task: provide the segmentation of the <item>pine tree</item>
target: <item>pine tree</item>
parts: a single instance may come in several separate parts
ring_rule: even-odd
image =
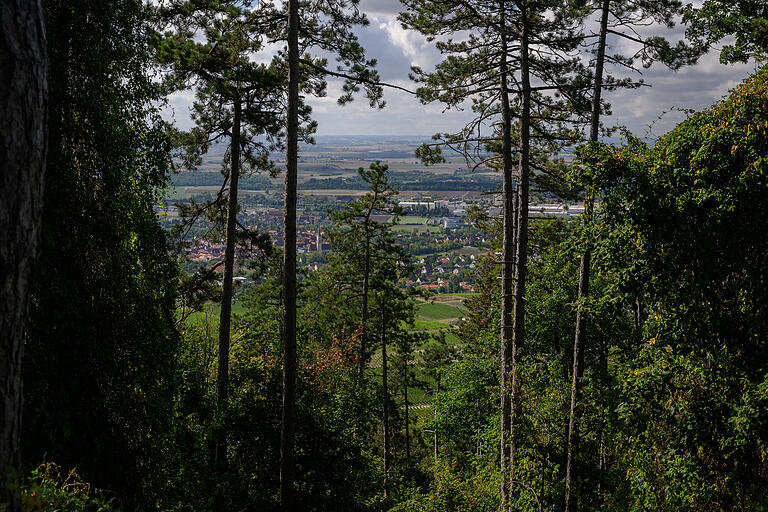
[[[171,66],[171,80],[179,86],[193,86],[197,95],[191,116],[196,125],[191,132],[182,137],[186,147],[186,162],[193,166],[214,142],[227,141],[228,147],[223,170],[225,178],[217,198],[201,205],[195,203],[180,210],[189,224],[204,212],[213,220],[224,209],[225,241],[219,331],[217,392],[216,397],[218,418],[222,418],[226,412],[228,400],[229,351],[235,246],[238,239],[238,179],[243,172],[268,171],[274,168],[269,152],[278,148],[282,117],[280,97],[281,75],[275,64],[270,66],[254,63],[249,56],[262,48],[264,36],[256,31],[258,20],[250,2],[215,3],[210,12],[193,3],[186,2],[162,9],[160,18],[175,25],[175,31],[167,33],[158,44],[156,55],[161,63]],[[217,441],[215,458],[218,464],[226,465],[226,442],[222,434]],[[262,236],[252,234],[248,240],[268,253],[269,247]]]
[[[404,258],[401,248],[394,245],[391,229],[405,212],[398,204],[395,197],[398,193],[388,181],[388,165],[375,162],[367,169],[360,168],[358,172],[362,181],[368,184],[369,190],[365,195],[347,204],[344,209],[329,212],[331,219],[335,224],[334,228],[328,231],[327,235],[335,252],[329,257],[332,270],[338,280],[352,281],[347,283],[348,289],[360,297],[360,315],[361,341],[358,349],[357,368],[357,380],[359,385],[364,377],[364,369],[368,360],[370,349],[368,345],[369,331],[369,304],[372,278],[377,267],[397,256]],[[388,217],[385,221],[380,220],[382,216]]]
[[[381,401],[384,436],[383,459],[385,497],[389,492],[387,477],[392,465],[392,434],[390,408],[391,399],[389,381],[391,339],[400,340],[404,334],[402,325],[413,323],[415,301],[398,286],[398,282],[413,272],[409,257],[396,242],[392,228],[404,212],[395,199],[398,192],[388,183],[388,165],[375,162],[366,169],[360,168],[358,172],[361,178],[369,187],[369,191],[358,199],[350,202],[343,209],[329,212],[335,224],[327,233],[334,251],[329,256],[328,276],[331,285],[326,288],[340,302],[360,308],[357,317],[361,332],[357,358],[357,388],[363,388],[364,372],[372,353],[371,341],[378,338],[382,356],[382,382]]]
[[[413,78],[422,85],[417,92],[422,102],[441,101],[449,107],[458,108],[471,101],[475,118],[456,134],[436,134],[437,143],[423,146],[418,153],[426,162],[440,161],[440,144],[457,150],[477,166],[492,162],[502,170],[504,217],[502,250],[501,317],[500,354],[501,358],[502,404],[501,440],[502,502],[508,503],[509,484],[514,478],[515,451],[514,432],[519,410],[520,385],[518,372],[525,338],[524,318],[527,253],[528,207],[531,170],[548,170],[543,158],[562,143],[575,140],[577,135],[572,123],[581,123],[588,106],[585,99],[586,85],[583,68],[574,56],[578,41],[576,30],[582,13],[561,2],[535,1],[483,1],[479,2],[406,0],[406,10],[399,19],[406,25],[437,41],[436,46],[446,57],[431,74],[414,67]],[[513,146],[513,126],[518,133],[519,142]],[[513,156],[519,160],[517,172],[513,170]],[[446,38],[464,33],[458,41]]]
[[[301,4],[298,0],[284,2],[282,12],[270,16],[275,25],[273,38],[277,41],[285,41],[287,46],[288,87],[286,99],[286,159],[284,205],[283,311],[282,335],[283,339],[283,412],[281,442],[281,504],[283,511],[293,511],[295,506],[294,475],[294,445],[296,409],[296,211],[298,160],[298,146],[300,137],[310,143],[313,124],[302,134],[299,129],[300,109],[300,90],[318,95],[325,94],[325,78],[329,76],[344,78],[344,93],[338,100],[341,105],[350,101],[362,85],[371,105],[383,107],[382,89],[378,82],[378,76],[373,69],[376,61],[367,59],[354,31],[355,26],[368,24],[367,18],[358,10],[358,0],[322,0],[318,2]],[[327,69],[327,59],[312,57],[312,50],[322,51],[335,57],[339,64],[335,70]],[[265,2],[262,6],[269,12],[273,7]],[[308,116],[311,111],[307,110],[302,114]]]

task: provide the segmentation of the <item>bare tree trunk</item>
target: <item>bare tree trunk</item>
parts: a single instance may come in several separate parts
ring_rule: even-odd
[[[525,301],[528,233],[528,205],[529,201],[531,92],[529,60],[529,30],[527,14],[527,6],[524,2],[520,5],[521,19],[521,48],[520,53],[521,79],[520,145],[519,180],[517,193],[518,199],[516,234],[515,280],[514,299],[512,355],[512,374],[510,424],[510,468],[509,475],[510,485],[514,480],[514,476],[517,449],[516,430],[521,401],[520,384],[520,358],[525,339]]]
[[[390,453],[391,449],[390,442],[389,419],[388,408],[388,385],[387,356],[386,327],[384,310],[382,305],[381,316],[381,327],[380,340],[382,348],[382,405],[383,417],[384,439],[384,452],[383,456],[384,470],[384,496],[388,498],[388,473],[390,465]]]
[[[408,386],[408,359],[411,355],[404,355],[403,361],[404,381],[404,396],[405,428],[406,458],[406,468],[410,469],[410,439],[409,416]]]
[[[284,202],[284,250],[283,273],[283,391],[280,470],[280,492],[281,508],[283,512],[292,512],[295,508],[294,475],[294,445],[296,413],[296,229],[297,172],[298,148],[299,56],[298,37],[299,9],[298,0],[288,0],[289,21],[288,26],[288,61],[289,73],[287,129],[286,167]]]
[[[435,403],[433,403],[435,424],[435,427],[433,431],[434,457],[435,467],[435,471],[437,471],[438,459],[438,437],[436,421],[437,419],[437,407]],[[440,388],[440,377],[439,372],[436,377],[436,387],[435,396],[439,394]],[[435,401],[433,396],[433,402]]]
[[[23,335],[34,262],[37,256],[43,200],[45,163],[47,148],[47,78],[48,66],[42,4],[38,1],[5,0],[0,7],[0,132],[0,241],[0,511],[17,512],[21,509],[18,491],[9,489],[15,478],[15,472],[21,470],[21,426],[23,402],[22,384]]]
[[[219,328],[218,361],[216,413],[220,418],[226,412],[228,401],[228,387],[231,311],[233,288],[233,274],[236,232],[237,227],[236,222],[238,203],[238,184],[240,168],[241,102],[239,96],[235,97],[231,144],[231,156],[227,215],[223,281]],[[216,441],[215,456],[216,464],[220,469],[226,466],[226,454],[227,448],[226,433],[220,433]]]
[[[575,457],[579,442],[579,431],[580,413],[579,406],[581,383],[583,372],[583,352],[587,326],[587,322],[582,309],[584,300],[589,294],[591,255],[591,248],[587,246],[582,255],[580,263],[578,294],[579,300],[577,310],[573,354],[572,384],[569,420],[568,425],[565,488],[565,512],[575,512],[578,508],[578,498],[574,491],[577,470]],[[610,0],[603,0],[596,66],[591,121],[590,141],[598,141],[599,131],[602,86]],[[594,205],[594,191],[589,189],[585,203],[585,224],[589,223]]]
[[[636,292],[635,303],[633,308],[634,320],[634,325],[636,329],[640,329],[645,321],[645,317],[643,311],[643,307],[639,292]]]
[[[605,437],[606,419],[606,409],[605,386],[608,369],[607,366],[607,341],[603,340],[600,345],[600,370],[601,374],[600,391],[600,405],[601,417],[598,435],[598,482],[597,487],[598,499],[602,493],[605,486],[605,480],[607,468],[607,453]]]
[[[508,504],[508,479],[510,448],[508,434],[510,423],[510,409],[511,383],[509,367],[512,357],[512,328],[514,260],[515,256],[514,243],[515,188],[513,178],[513,167],[511,149],[511,117],[508,84],[507,37],[505,32],[506,10],[505,0],[500,0],[501,47],[502,57],[500,64],[500,85],[502,116],[502,144],[504,219],[502,247],[502,280],[501,303],[500,348],[501,393],[500,406],[501,412],[500,451],[501,489],[502,511]]]

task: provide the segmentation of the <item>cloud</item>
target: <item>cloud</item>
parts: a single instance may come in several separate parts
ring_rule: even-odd
[[[644,71],[643,77],[649,86],[630,91],[619,91],[606,95],[606,99],[612,104],[614,116],[605,120],[607,124],[625,125],[637,136],[655,138],[667,132],[686,117],[679,109],[703,110],[710,107],[757,70],[754,64],[744,64],[725,66],[718,63],[719,56],[715,51],[703,56],[697,65],[683,68],[675,73],[660,65],[655,65]]]
[[[313,116],[319,123],[318,135],[401,135],[430,136],[437,132],[457,129],[465,124],[471,117],[471,113],[464,111],[453,111],[443,112],[443,107],[438,104],[422,105],[414,96],[398,90],[386,89],[384,94],[388,105],[382,110],[370,108],[364,97],[357,98],[351,104],[340,106],[336,104],[336,99],[341,93],[340,83],[330,82],[328,89],[328,97],[309,100],[313,110]],[[408,80],[399,80],[394,83],[403,87],[413,87]]]
[[[606,125],[625,125],[636,135],[642,137],[649,133],[655,137],[663,134],[684,118],[684,114],[674,111],[657,119],[662,113],[674,108],[700,110],[709,107],[756,70],[755,64],[724,66],[718,62],[718,53],[714,51],[701,58],[698,64],[674,72],[658,64],[642,71],[642,77],[649,86],[635,90],[606,93],[604,98],[612,104],[613,115],[604,119]],[[411,95],[389,88],[385,89],[386,108],[381,111],[369,108],[363,96],[344,108],[335,103],[341,92],[341,82],[333,80],[328,83],[328,97],[310,99],[321,135],[367,134],[374,135],[430,135],[436,132],[453,132],[463,126],[473,115],[470,111],[444,111],[440,104],[423,105]],[[402,28],[396,18],[400,3],[396,0],[361,0],[361,10],[369,15],[371,24],[358,30],[357,34],[369,57],[378,59],[377,68],[383,81],[414,89],[415,85],[408,80],[407,75],[413,63],[430,71],[441,58],[437,51],[419,34]],[[188,109],[193,99],[191,91],[172,95],[163,115],[168,119],[173,117],[181,128],[190,128]],[[674,42],[683,36],[684,27],[678,26],[671,30],[645,26],[643,33],[664,32]],[[254,57],[265,62],[276,48],[270,46]],[[626,50],[625,43],[613,40],[614,51]],[[623,71],[613,70],[623,75]]]
[[[404,29],[396,19],[390,19],[379,23],[378,28],[385,32],[391,45],[400,50],[404,56],[410,59],[410,65],[426,67],[432,64],[434,60],[430,54],[430,45],[424,36],[412,30]]]
[[[269,64],[277,53],[284,45],[283,43],[266,43],[259,51],[251,56],[252,61],[258,64]]]
[[[194,94],[191,90],[173,92],[168,98],[168,102],[161,112],[162,117],[167,121],[172,121],[179,129],[188,130],[192,128],[193,124],[190,115],[190,108],[194,100]]]
[[[387,15],[395,17],[400,12],[401,6],[400,2],[397,0],[361,0],[360,5],[360,10],[370,16]]]

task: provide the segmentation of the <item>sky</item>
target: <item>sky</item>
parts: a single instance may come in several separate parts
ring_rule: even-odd
[[[758,68],[754,63],[725,66],[719,63],[719,52],[715,49],[700,59],[696,65],[672,71],[657,63],[639,75],[650,87],[606,93],[604,98],[611,104],[613,115],[603,121],[607,124],[626,127],[637,137],[653,139],[667,132],[683,119],[685,109],[701,110],[714,104]],[[423,105],[411,94],[387,87],[384,92],[387,105],[383,110],[371,109],[363,97],[343,107],[337,105],[336,100],[341,89],[341,82],[329,80],[327,97],[311,99],[314,115],[319,124],[318,136],[339,135],[391,135],[430,136],[435,133],[457,131],[471,117],[471,113],[452,110],[448,111],[439,103]],[[410,67],[416,64],[429,71],[441,60],[440,54],[419,34],[402,28],[396,17],[401,3],[397,0],[361,0],[361,10],[367,14],[371,25],[359,30],[359,37],[369,56],[377,59],[381,80],[413,90],[416,86],[407,78]],[[165,116],[174,118],[180,129],[190,128],[188,109],[192,99],[190,91],[172,96]],[[674,41],[683,36],[684,27],[678,26],[671,30],[661,27],[648,27],[642,32],[663,35]],[[627,49],[619,39],[613,38],[608,41],[614,52]]]

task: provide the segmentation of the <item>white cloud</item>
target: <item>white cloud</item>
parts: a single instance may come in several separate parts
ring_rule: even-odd
[[[394,47],[400,49],[404,56],[409,57],[411,65],[426,67],[430,65],[431,61],[428,50],[430,46],[425,37],[415,31],[404,29],[396,19],[393,18],[386,21],[380,22],[378,27],[387,34],[388,39]]]
[[[194,93],[190,90],[173,92],[168,98],[167,104],[162,110],[161,115],[168,121],[173,121],[179,129],[188,130],[192,128],[192,122],[190,116],[190,108],[194,100]]]
[[[280,49],[285,46],[282,42],[278,43],[267,43],[256,53],[251,55],[251,61],[260,64],[269,64]]]

